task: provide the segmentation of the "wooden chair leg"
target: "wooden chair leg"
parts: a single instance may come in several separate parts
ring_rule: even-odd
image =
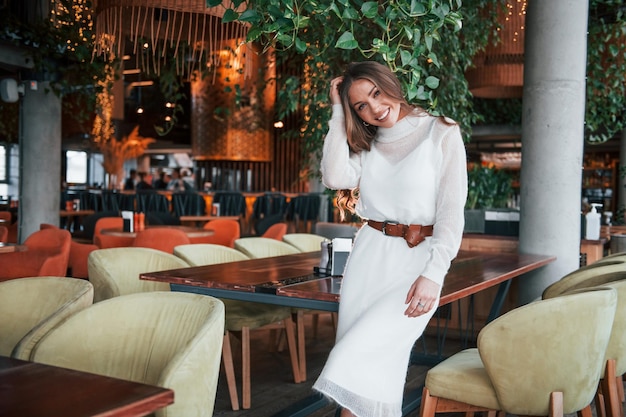
[[[553,392],[550,394],[549,417],[563,417],[563,392]]]
[[[489,417],[493,417],[497,415],[499,417],[505,417],[506,413],[500,410],[495,410],[449,399],[431,396],[428,388],[424,387],[421,400],[419,417],[434,417],[436,413],[463,413],[467,416],[471,416],[477,412],[486,412]]]
[[[230,342],[230,335],[228,331],[226,331],[224,336],[223,343],[223,349],[222,356],[225,374],[227,382],[231,404],[232,409],[235,411],[239,411],[239,402],[233,363],[232,350]]]
[[[591,406],[589,405],[587,406],[578,412],[577,411],[577,416],[580,417],[592,417],[592,413]],[[561,412],[561,416],[563,415]]]
[[[619,394],[617,386],[616,365],[614,358],[607,360],[604,376],[600,383],[604,397],[605,412],[607,417],[621,417],[623,413],[623,407],[619,397]]]
[[[594,399],[594,403],[596,408],[596,413],[597,417],[606,417],[605,400],[603,393],[602,394],[601,384],[600,384],[597,392]]]
[[[436,412],[438,399],[435,397],[430,396],[429,390],[425,386],[423,389],[419,413],[419,417],[434,417]]]
[[[300,308],[296,314],[296,325],[297,337],[298,355],[299,363],[298,370],[299,368],[300,377],[302,382],[306,380],[306,376],[307,372],[306,365],[305,327],[304,318],[304,313]]]
[[[249,327],[243,327],[241,331],[241,340],[242,362],[242,409],[249,409],[251,405],[251,393],[250,370],[250,331]]]
[[[304,369],[304,378],[302,375],[302,370],[300,367],[298,357],[298,349],[296,344],[296,340],[293,320],[290,317],[283,320],[284,325],[287,338],[288,345],[292,368],[295,383],[303,382],[306,378],[306,369]]]

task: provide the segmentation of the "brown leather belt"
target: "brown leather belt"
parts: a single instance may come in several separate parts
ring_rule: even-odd
[[[406,241],[409,247],[415,247],[429,236],[432,236],[433,232],[433,225],[429,225],[425,226],[421,225],[407,225],[389,221],[383,221],[383,222],[371,220],[367,220],[367,224],[376,230],[381,231],[384,235],[398,237],[403,237]]]

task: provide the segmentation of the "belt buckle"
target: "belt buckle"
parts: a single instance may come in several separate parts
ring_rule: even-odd
[[[382,230],[381,230],[383,234],[389,236],[387,232],[387,231],[386,227],[389,225],[395,226],[399,225],[399,223],[394,221],[385,220],[384,222],[383,220]]]

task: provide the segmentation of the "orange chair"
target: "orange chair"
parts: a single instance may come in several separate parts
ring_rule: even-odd
[[[174,253],[174,247],[180,245],[191,244],[190,239],[185,232],[174,228],[162,227],[153,227],[137,233],[137,235],[134,240],[132,246],[150,248],[160,250],[172,254]]]
[[[12,215],[10,211],[0,211],[0,219],[8,223],[6,224],[10,224],[12,221]]]
[[[75,278],[88,279],[88,256],[93,250],[100,249],[94,244],[76,242],[72,238],[70,245],[69,262],[68,260],[69,275]],[[59,229],[57,226],[49,224],[41,223],[40,229],[54,228]]]
[[[8,239],[8,228],[4,226],[0,226],[0,242],[3,243],[7,243]]]
[[[282,241],[283,237],[287,231],[287,224],[283,222],[279,223],[276,223],[271,226],[265,231],[261,237],[269,238],[277,240]]]
[[[0,281],[16,278],[40,276],[66,276],[69,262],[69,256],[71,241],[71,235],[67,230],[50,228],[37,231],[32,234],[25,240],[24,244],[28,249],[24,251],[0,254],[0,262],[3,266],[0,270]]]
[[[134,239],[133,237],[123,237],[103,234],[100,232],[104,229],[115,228],[123,229],[123,221],[122,217],[104,217],[97,220],[94,229],[94,243],[99,249],[118,247],[123,247],[132,246]]]
[[[197,238],[190,238],[191,243],[205,243],[222,245],[234,248],[234,241],[240,237],[241,231],[240,224],[237,220],[223,219],[215,219],[205,224],[203,229],[215,231],[212,236]]]

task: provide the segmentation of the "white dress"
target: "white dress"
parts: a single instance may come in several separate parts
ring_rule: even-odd
[[[411,350],[435,310],[416,318],[409,318],[404,315],[406,297],[412,283],[421,275],[441,284],[460,245],[464,222],[463,210],[467,193],[467,178],[465,150],[458,125],[447,119],[439,118],[415,111],[402,119],[391,128],[380,128],[370,150],[352,154],[347,145],[343,112],[340,105],[334,105],[329,131],[325,140],[321,165],[324,185],[332,189],[350,189],[359,186],[360,196],[356,209],[360,217],[379,221],[390,220],[405,224],[435,225],[433,235],[414,248],[409,248],[404,238],[387,236],[367,225],[361,227],[346,265],[342,285],[336,343],[320,376],[313,387],[359,417],[401,417],[402,399]]]

